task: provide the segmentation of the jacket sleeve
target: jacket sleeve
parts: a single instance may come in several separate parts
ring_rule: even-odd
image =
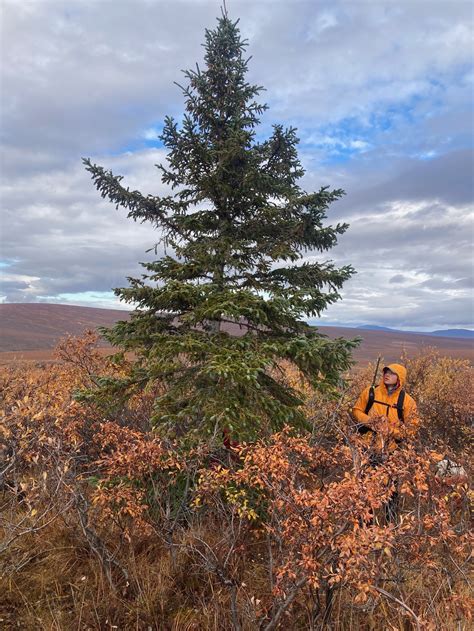
[[[353,407],[351,411],[352,416],[355,421],[359,424],[366,425],[370,425],[369,419],[369,415],[365,414],[365,409],[368,402],[370,388],[368,387],[363,390]]]

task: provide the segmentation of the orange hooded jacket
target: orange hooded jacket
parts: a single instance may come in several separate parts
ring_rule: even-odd
[[[375,400],[367,415],[365,411],[369,398],[370,386],[364,389],[352,409],[352,416],[357,423],[371,430],[363,435],[364,441],[369,445],[375,445],[379,450],[386,445],[390,451],[396,448],[398,443],[405,438],[412,437],[416,434],[419,424],[419,419],[415,402],[411,396],[406,393],[403,405],[403,423],[398,417],[398,412],[396,406],[399,394],[406,381],[407,372],[405,367],[399,364],[388,364],[388,368],[398,375],[397,387],[389,394],[382,377],[379,384],[375,389]]]

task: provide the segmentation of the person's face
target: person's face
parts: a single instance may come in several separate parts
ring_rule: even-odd
[[[385,385],[388,386],[396,385],[398,381],[398,375],[390,370],[388,369],[384,371],[383,376],[383,380]]]

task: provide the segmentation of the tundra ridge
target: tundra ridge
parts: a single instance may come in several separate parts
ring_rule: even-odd
[[[16,360],[31,361],[51,361],[53,349],[60,339],[68,335],[79,336],[86,330],[104,326],[109,327],[119,320],[128,319],[129,311],[119,309],[106,309],[71,305],[39,303],[11,303],[0,305],[0,363],[9,363]],[[370,361],[380,354],[388,361],[396,360],[404,349],[410,356],[429,347],[436,348],[442,355],[474,361],[474,345],[472,340],[463,338],[445,337],[423,333],[331,326],[318,326],[320,330],[331,338],[342,337],[349,339],[358,336],[362,338],[362,343],[353,353],[355,359],[358,363]],[[226,325],[230,332],[238,335],[241,331],[237,325]],[[104,352],[107,347],[104,342]]]

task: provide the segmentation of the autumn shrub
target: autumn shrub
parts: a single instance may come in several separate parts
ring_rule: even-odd
[[[375,460],[369,450],[352,431],[347,409],[362,387],[370,381],[372,367],[352,372],[339,394],[315,392],[301,382],[310,431],[297,433],[290,428],[249,445],[230,440],[217,447],[205,441],[189,450],[152,432],[149,420],[154,393],[143,393],[109,407],[76,400],[75,393],[101,375],[127,374],[129,358],[107,357],[97,351],[93,334],[62,342],[58,350],[62,363],[39,368],[0,367],[1,398],[0,584],[2,624],[30,629],[274,629],[289,626],[293,629],[467,629],[470,623],[468,572],[470,556],[469,509],[473,499],[466,480],[436,476],[436,462],[446,451],[471,471],[465,443],[471,411],[466,395],[471,377],[469,365],[429,352],[407,360],[410,392],[418,399],[422,422],[421,438]],[[286,369],[289,382],[296,376]],[[386,509],[396,505],[395,516]]]
[[[275,628],[281,617],[299,597],[311,602],[311,612],[300,625],[315,624],[323,611],[330,611],[335,590],[343,591],[347,599],[358,605],[380,596],[396,599],[387,590],[386,584],[392,582],[400,588],[420,567],[436,569],[447,566],[449,559],[464,562],[469,555],[468,512],[467,488],[461,485],[446,494],[446,485],[436,479],[429,470],[434,461],[427,450],[416,452],[413,445],[399,450],[378,467],[373,467],[357,440],[350,445],[339,445],[331,449],[310,445],[307,437],[293,437],[288,431],[274,436],[272,442],[245,449],[242,467],[236,470],[222,469],[204,472],[199,489],[199,504],[215,495],[214,506],[233,511],[255,525],[257,538],[262,532],[268,537],[273,587],[260,597],[260,617],[268,623],[263,628]],[[387,521],[384,509],[396,489],[400,496],[400,521],[396,525]],[[412,595],[407,594],[401,607],[425,628],[435,628],[428,619],[418,618],[408,604]],[[457,509],[449,503],[456,497]],[[221,501],[223,491],[228,502]]]
[[[424,421],[422,428],[422,441],[446,449],[455,457],[458,453],[465,461],[469,453],[469,445],[474,420],[473,411],[473,395],[474,385],[473,372],[469,360],[444,357],[435,349],[429,349],[428,351],[406,359],[410,388],[415,398]]]

